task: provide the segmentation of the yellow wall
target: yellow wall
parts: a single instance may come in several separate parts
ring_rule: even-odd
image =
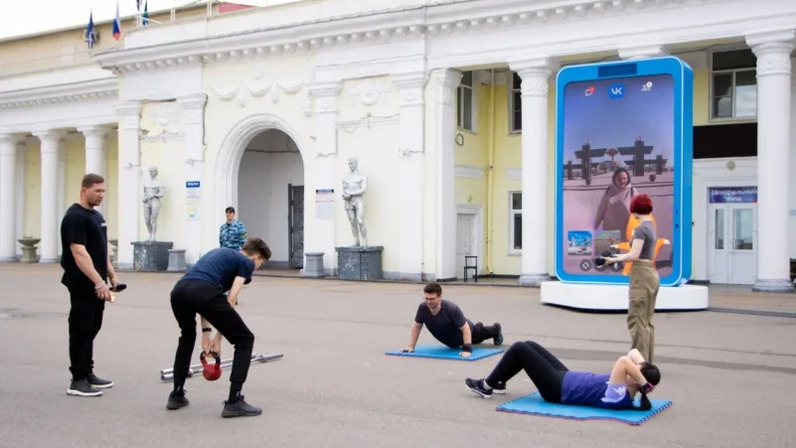
[[[23,236],[41,237],[40,217],[41,201],[41,165],[40,146],[38,140],[33,139],[29,139],[26,148],[26,152],[25,195],[25,206],[23,228]]]

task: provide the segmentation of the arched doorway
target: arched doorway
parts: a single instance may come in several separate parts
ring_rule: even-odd
[[[231,129],[222,143],[216,165],[216,209],[222,210],[231,205],[235,207],[239,219],[246,225],[248,236],[258,236],[267,242],[272,252],[271,260],[262,267],[266,269],[295,269],[303,267],[304,229],[304,162],[301,150],[301,144],[296,141],[294,130],[280,118],[269,114],[258,114],[246,118]]]
[[[290,136],[277,129],[270,129],[255,136],[246,147],[240,162],[238,176],[238,217],[246,226],[249,235],[262,237],[268,244],[272,252],[272,257],[267,266],[274,268],[303,268],[304,190],[304,173],[302,159],[297,146]]]

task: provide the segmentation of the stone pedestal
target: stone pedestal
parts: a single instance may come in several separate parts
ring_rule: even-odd
[[[318,277],[318,278],[326,276],[323,260],[324,252],[305,252],[306,261],[305,266],[303,270],[303,276],[310,277]]]
[[[383,275],[381,262],[383,250],[383,246],[354,246],[350,247],[336,247],[338,262],[338,276],[340,279],[353,280],[370,280],[381,279]]]
[[[163,271],[167,270],[169,263],[169,251],[173,246],[173,242],[164,242],[156,241],[154,242],[146,241],[144,242],[134,242],[130,243],[134,246],[134,271],[142,271],[146,272],[157,271]]]
[[[167,270],[173,272],[183,272],[187,271],[187,266],[185,258],[186,249],[172,249],[168,251],[169,257]]]
[[[38,263],[39,261],[37,254],[37,248],[36,244],[40,243],[40,239],[21,239],[17,241],[21,244],[22,256],[19,263]]]

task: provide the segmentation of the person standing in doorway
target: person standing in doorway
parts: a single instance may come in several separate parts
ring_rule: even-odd
[[[60,263],[64,271],[61,282],[67,287],[70,295],[71,308],[68,320],[70,368],[72,379],[66,394],[74,396],[93,397],[102,395],[102,389],[113,387],[113,381],[100,378],[93,373],[93,343],[102,325],[105,302],[112,299],[111,291],[116,289],[120,284],[109,258],[106,222],[100,212],[94,209],[100,205],[106,192],[104,178],[97,174],[86,174],[82,179],[79,202],[69,207],[62,220],[61,225],[62,254]]]
[[[232,206],[226,208],[225,212],[226,216],[226,222],[220,227],[219,238],[219,246],[229,248],[240,251],[246,240],[247,233],[245,225],[240,221],[235,219],[236,217],[236,211]]]

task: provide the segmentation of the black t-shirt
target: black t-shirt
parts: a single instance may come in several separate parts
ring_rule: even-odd
[[[465,316],[459,307],[455,304],[445,300],[441,300],[441,308],[437,315],[433,315],[425,303],[421,303],[418,307],[415,319],[415,322],[425,325],[436,339],[447,346],[453,348],[462,346],[463,342],[463,337],[461,328],[466,322]]]
[[[69,288],[78,289],[94,288],[94,284],[80,269],[76,263],[70,247],[71,243],[84,245],[93,262],[94,267],[103,280],[107,281],[107,264],[108,260],[107,247],[107,230],[106,223],[101,213],[95,210],[87,209],[75,202],[66,212],[61,223],[61,232],[62,248],[61,265],[64,270],[62,283]]]
[[[183,276],[181,280],[203,280],[216,286],[225,292],[230,289],[235,278],[239,276],[245,278],[245,284],[249,283],[254,270],[254,262],[239,251],[228,248],[216,248],[211,250],[201,257],[191,269]]]

